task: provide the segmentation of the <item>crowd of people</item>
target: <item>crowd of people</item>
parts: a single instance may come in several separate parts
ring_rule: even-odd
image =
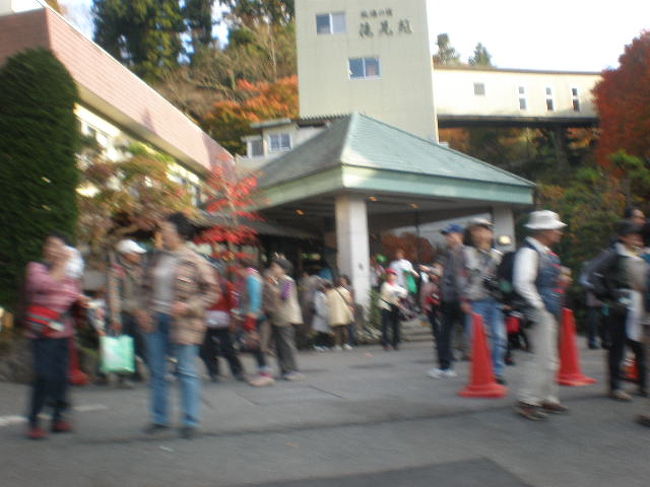
[[[309,328],[315,351],[347,351],[356,345],[356,327],[359,312],[350,280],[344,275],[335,280],[305,272],[298,283],[292,278],[293,266],[286,258],[276,257],[264,271],[246,257],[218,266],[189,248],[193,225],[182,213],[169,215],[160,226],[162,248],[150,253],[130,238],[119,242],[107,275],[106,309],[97,328],[99,334],[131,336],[135,345],[133,374],[121,374],[118,379],[124,387],[143,379],[135,362],[146,364],[150,378],[151,424],[145,429],[150,435],[169,428],[168,388],[170,373],[180,385],[182,415],[180,433],[185,439],[193,437],[200,422],[200,397],[202,382],[196,359],[201,358],[210,381],[220,381],[220,357],[227,362],[232,377],[258,388],[275,384],[269,357],[275,358],[281,379],[291,381],[304,379],[299,369],[295,333]],[[455,377],[454,360],[471,358],[473,317],[481,316],[488,337],[496,383],[506,384],[506,364],[513,364],[509,349],[523,334],[527,348],[522,385],[518,393],[517,414],[534,421],[569,410],[560,400],[556,383],[558,330],[565,292],[572,279],[551,248],[560,241],[565,225],[553,211],[532,211],[526,226],[530,234],[516,252],[504,255],[495,248],[492,222],[482,218],[471,220],[466,228],[453,222],[442,230],[448,248],[434,263],[413,266],[399,249],[386,268],[374,258],[370,262],[371,280],[381,315],[381,344],[386,351],[400,349],[402,321],[416,310],[431,322],[437,366],[427,372],[432,379]],[[645,351],[641,341],[648,332],[645,309],[650,305],[648,225],[636,209],[621,222],[610,246],[586,265],[579,280],[590,296],[588,339],[590,347],[596,347],[598,330],[607,355],[610,398],[626,402],[632,398],[621,386],[621,369],[626,345],[634,352],[638,371],[638,395],[646,396]],[[73,309],[91,306],[81,291],[78,257],[62,235],[52,234],[45,241],[42,261],[28,264],[25,293],[29,304],[25,320],[33,350],[35,377],[30,400],[28,437],[41,439],[46,436],[38,415],[48,401],[53,407],[52,432],[67,432],[73,428],[66,416],[67,398],[68,343],[73,334]],[[249,354],[255,359],[256,372],[245,371],[240,355]],[[505,318],[517,320],[519,326],[507,331]],[[650,425],[650,415],[640,417],[640,422]]]

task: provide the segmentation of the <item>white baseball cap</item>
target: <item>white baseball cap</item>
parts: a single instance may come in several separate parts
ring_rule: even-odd
[[[146,249],[145,249],[132,239],[125,239],[120,241],[117,245],[117,251],[123,254],[142,254],[146,253]]]

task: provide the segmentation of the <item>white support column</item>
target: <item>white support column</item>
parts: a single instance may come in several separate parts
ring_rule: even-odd
[[[492,215],[494,227],[494,236],[497,241],[497,248],[504,252],[510,251],[516,248],[514,220],[512,209],[508,206],[496,206],[492,208]],[[499,237],[507,237],[511,240],[509,245],[499,245]]]
[[[369,303],[370,282],[369,267],[369,239],[366,202],[363,197],[348,195],[340,195],[336,197],[335,208],[337,244],[337,260],[339,272],[349,276],[355,291],[356,301],[364,306],[367,310]]]

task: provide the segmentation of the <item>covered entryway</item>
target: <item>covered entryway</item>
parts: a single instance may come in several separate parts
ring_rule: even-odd
[[[514,243],[513,209],[533,204],[533,183],[482,161],[408,133],[361,114],[355,113],[336,121],[324,131],[285,155],[262,166],[259,181],[258,210],[273,220],[285,225],[322,235],[326,243],[331,242],[337,249],[337,269],[351,277],[359,302],[366,304],[370,286],[369,265],[369,233],[383,231],[416,223],[420,224],[482,213],[492,213],[497,234],[510,236]]]

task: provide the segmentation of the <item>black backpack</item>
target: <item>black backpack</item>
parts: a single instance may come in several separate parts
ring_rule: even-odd
[[[514,289],[514,268],[515,260],[518,249],[504,253],[501,261],[497,269],[496,276],[499,292],[499,301],[504,305],[515,311],[520,311],[524,309],[528,306],[527,301]],[[538,251],[531,245],[525,243],[523,246]]]

